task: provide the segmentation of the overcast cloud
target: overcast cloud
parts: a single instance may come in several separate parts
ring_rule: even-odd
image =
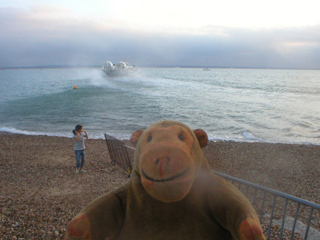
[[[227,67],[297,68],[320,69],[320,23],[310,26],[259,28],[246,28],[214,25],[209,23],[196,28],[192,27],[183,29],[171,27],[158,29],[156,28],[149,30],[127,27],[125,22],[117,21],[101,22],[87,18],[79,18],[69,13],[67,9],[36,8],[25,10],[14,8],[0,8],[0,67],[6,67],[56,65],[102,65],[104,61],[109,60],[113,62],[124,60],[136,65],[174,65],[178,66],[207,65],[207,59],[210,66]]]

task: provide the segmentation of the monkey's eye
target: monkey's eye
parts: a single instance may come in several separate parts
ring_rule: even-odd
[[[150,142],[151,142],[152,138],[151,134],[149,137],[148,135],[147,141]]]
[[[178,137],[181,141],[184,141],[185,139],[182,134],[179,134]]]

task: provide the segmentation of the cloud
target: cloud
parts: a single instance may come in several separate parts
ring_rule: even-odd
[[[254,67],[277,68],[320,68],[320,25],[304,27],[247,29],[241,28],[224,27],[217,25],[206,25],[181,29],[168,26],[161,28],[148,29],[133,27],[123,21],[112,19],[99,21],[88,16],[84,18],[77,17],[68,8],[55,8],[51,6],[39,6],[30,10],[0,9],[0,32],[0,67],[52,65],[83,64],[100,65],[107,60],[115,62],[122,60],[138,65],[206,65],[208,60],[209,65],[224,67]]]

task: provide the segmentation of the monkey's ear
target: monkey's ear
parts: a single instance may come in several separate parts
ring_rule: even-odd
[[[135,131],[132,135],[130,139],[130,141],[135,148],[140,137],[144,131],[145,130],[140,129],[140,130]]]
[[[194,131],[194,132],[199,142],[201,148],[205,147],[207,145],[208,141],[208,137],[205,131],[201,129],[197,129],[195,130]]]

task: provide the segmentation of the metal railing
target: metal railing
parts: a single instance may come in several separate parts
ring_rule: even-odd
[[[260,221],[264,229],[267,239],[289,239],[320,240],[320,205],[271,189],[237,178],[216,171],[212,171],[216,174],[228,180],[240,190],[251,202],[260,217]],[[109,152],[112,164],[116,164],[122,168],[130,174],[132,170],[132,157],[130,158],[128,151],[129,147],[127,146],[121,141],[105,133],[105,137]],[[274,236],[276,231],[277,233],[277,237]],[[293,226],[287,226],[291,224]],[[272,229],[276,227],[276,230]]]
[[[230,181],[242,191],[245,196],[249,199],[256,210],[259,213],[261,222],[266,222],[267,233],[267,239],[271,239],[271,231],[272,227],[280,223],[280,230],[279,239],[284,239],[284,230],[288,230],[291,234],[289,239],[293,239],[296,232],[305,240],[320,240],[320,205],[271,189],[237,178],[219,172],[213,171],[216,174]],[[288,221],[292,224],[291,229],[288,229]],[[297,231],[297,223],[299,223],[299,231]],[[310,230],[312,227],[312,234],[310,234]],[[265,221],[269,218],[269,222]]]
[[[107,134],[105,134],[105,138],[107,145],[111,161],[112,164],[115,164],[126,170],[130,176],[132,169],[132,167],[129,155],[126,147],[124,143],[121,141]]]

